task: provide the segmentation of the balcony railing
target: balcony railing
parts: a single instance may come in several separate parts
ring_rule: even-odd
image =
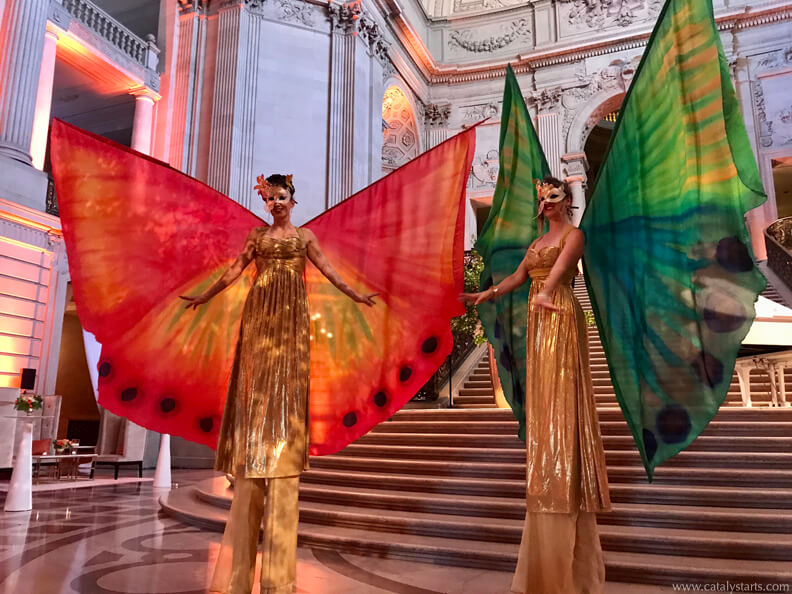
[[[139,37],[100,8],[88,0],[55,0],[74,18],[128,56],[134,61],[145,68],[155,70],[157,65],[159,51],[154,43],[153,36],[149,42]]]

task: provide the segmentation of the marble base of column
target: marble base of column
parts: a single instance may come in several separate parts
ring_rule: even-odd
[[[23,163],[14,159],[0,157],[0,198],[15,202],[24,206],[41,211],[45,210],[48,179],[47,175],[28,164]]]

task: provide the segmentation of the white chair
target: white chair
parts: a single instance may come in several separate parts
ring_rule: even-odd
[[[114,478],[118,479],[119,469],[123,466],[137,466],[138,477],[142,477],[142,467],[146,436],[146,429],[123,418],[114,416],[106,410],[102,410],[102,425],[100,432],[99,454],[94,460],[91,472],[92,479],[98,466],[112,466],[114,470]],[[116,433],[116,438],[113,447],[107,447],[113,442],[111,433]]]

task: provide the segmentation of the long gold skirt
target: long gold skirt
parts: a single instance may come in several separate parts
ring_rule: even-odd
[[[589,512],[557,513],[541,513],[527,512],[525,520],[517,566],[511,588],[512,592],[524,594],[598,594],[603,591],[605,576],[604,562],[596,524],[596,514]]]
[[[560,285],[552,295],[553,304],[560,309],[556,312],[533,306],[534,297],[543,287],[549,267],[530,271],[533,278],[529,299],[526,364],[526,518],[512,591],[530,594],[594,594],[602,591],[605,577],[604,562],[596,526],[596,512],[610,509],[606,463],[599,429],[589,365],[587,331],[584,314],[569,285]]]

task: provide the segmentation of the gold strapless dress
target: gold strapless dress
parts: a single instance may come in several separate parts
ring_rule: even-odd
[[[236,352],[217,448],[215,469],[235,475],[243,466],[245,478],[273,478],[299,475],[308,465],[308,408],[310,344],[308,303],[303,275],[306,256],[306,244],[301,236],[284,239],[270,238],[262,230],[256,240],[255,255],[257,274],[245,302]]]
[[[540,291],[563,247],[565,236],[559,246],[549,246],[537,251],[531,248],[526,256],[532,281],[529,297],[526,354],[526,517],[512,591],[539,594],[601,593],[604,583],[604,563],[596,525],[596,512],[610,509],[605,457],[597,417],[590,373],[585,316],[569,284],[576,274],[576,269],[569,270],[550,298],[559,311],[551,311],[534,305],[534,298]]]

